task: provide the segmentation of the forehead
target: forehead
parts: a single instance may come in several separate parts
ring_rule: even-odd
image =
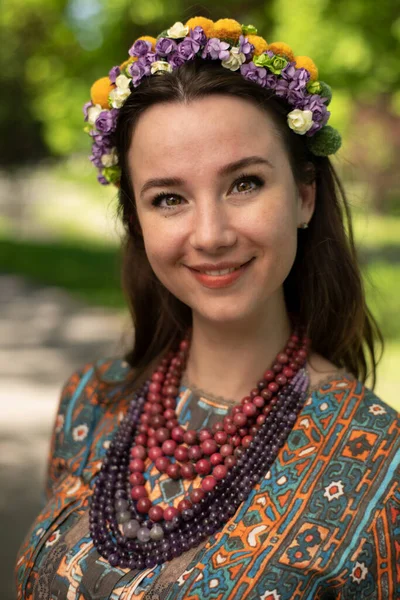
[[[144,176],[151,172],[191,169],[212,168],[218,170],[219,166],[247,155],[259,154],[266,157],[271,157],[282,150],[282,142],[270,116],[251,102],[240,98],[227,96],[209,96],[186,103],[177,102],[158,104],[147,109],[139,119],[133,134],[128,157],[131,170],[137,177]]]

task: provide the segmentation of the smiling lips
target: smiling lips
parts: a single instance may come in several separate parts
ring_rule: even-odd
[[[229,262],[225,261],[217,264],[207,263],[200,264],[189,268],[199,272],[204,273],[211,275],[224,275],[239,269],[243,266],[247,264],[249,261],[243,263],[233,262]]]
[[[198,265],[199,268],[188,267],[190,271],[196,279],[206,287],[214,289],[229,286],[242,276],[242,275],[249,267],[254,260],[252,259],[241,265],[229,263],[220,263],[217,265]],[[220,267],[219,269],[215,269],[216,266]]]

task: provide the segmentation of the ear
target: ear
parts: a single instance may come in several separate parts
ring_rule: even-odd
[[[316,184],[315,180],[310,183],[302,183],[298,184],[298,227],[302,223],[308,223],[311,219],[314,212],[315,207],[316,193]]]

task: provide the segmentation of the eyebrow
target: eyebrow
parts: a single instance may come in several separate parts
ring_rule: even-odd
[[[239,169],[252,165],[264,165],[274,169],[274,167],[270,161],[260,156],[250,156],[228,164],[221,168],[218,172],[218,176],[225,176],[230,174]],[[148,180],[142,187],[140,194],[142,197],[148,189],[154,187],[160,187],[179,186],[184,184],[184,180],[182,178],[174,177],[164,177],[160,178],[153,178]]]

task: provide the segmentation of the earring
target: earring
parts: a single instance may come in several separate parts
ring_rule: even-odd
[[[308,223],[304,222],[303,224],[302,222],[298,228],[305,229],[309,228],[308,227]]]

